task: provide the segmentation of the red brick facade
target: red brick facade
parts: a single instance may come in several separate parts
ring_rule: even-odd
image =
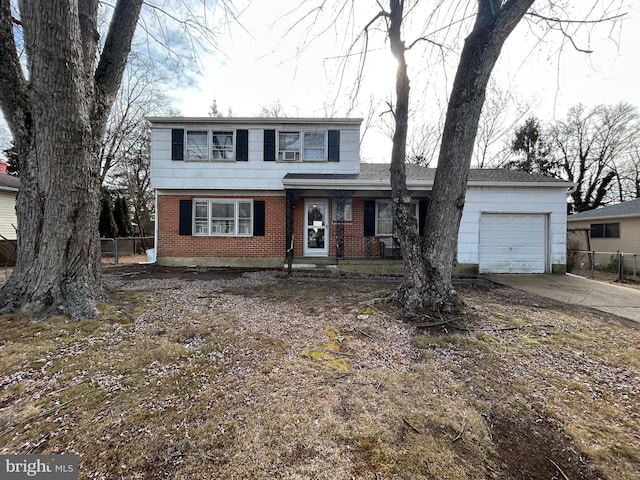
[[[194,198],[249,198],[245,196],[220,196],[158,195],[158,238],[157,253],[158,257],[184,257],[188,258],[203,257],[243,257],[284,258],[286,241],[285,206],[285,196],[278,196],[252,197],[253,200],[265,200],[265,236],[203,236],[179,235],[179,206],[180,200],[190,200]]]
[[[285,196],[261,196],[251,197],[254,201],[261,200],[265,202],[265,235],[248,237],[238,236],[205,236],[179,235],[179,208],[180,200],[190,200],[194,198],[250,198],[246,196],[158,195],[158,239],[157,252],[158,258],[168,257],[179,258],[205,258],[209,257],[222,258],[228,257],[233,258],[265,258],[284,259],[286,255],[286,203]],[[379,240],[375,237],[364,237],[364,198],[352,198],[352,219],[344,222],[344,241],[343,254],[344,258],[363,258],[378,257],[380,253]],[[299,198],[294,207],[294,256],[303,256],[304,248],[305,198]],[[329,204],[329,220],[328,225],[329,257],[335,257],[338,231],[338,224],[332,220],[333,202],[329,197],[314,197],[314,199],[327,199]]]

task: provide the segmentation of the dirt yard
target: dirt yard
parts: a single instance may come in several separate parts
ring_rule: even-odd
[[[100,306],[101,319],[72,323],[61,317],[30,327],[25,316],[0,316],[0,453],[78,453],[81,479],[494,479],[640,479],[640,329],[613,316],[560,303],[480,281],[464,281],[457,286],[468,306],[465,315],[434,328],[407,322],[397,308],[380,300],[398,284],[395,278],[351,278],[281,277],[280,272],[125,265],[105,267],[105,281],[111,297]]]

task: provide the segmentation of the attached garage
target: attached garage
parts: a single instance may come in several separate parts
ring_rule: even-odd
[[[547,214],[501,213],[482,213],[480,217],[479,256],[479,273],[546,273],[548,261],[547,229]]]

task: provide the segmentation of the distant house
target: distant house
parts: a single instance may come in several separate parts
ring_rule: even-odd
[[[394,225],[388,164],[360,163],[360,119],[272,118],[151,118],[151,180],[156,196],[156,236],[157,262],[164,265],[282,267],[290,250],[297,264],[334,264],[344,271],[402,271]],[[567,182],[517,171],[495,170],[473,170],[471,174],[459,233],[456,272],[542,273],[564,271],[566,255],[566,204]],[[434,179],[434,169],[407,165],[407,184],[414,202],[414,213],[423,229]]]
[[[16,198],[20,183],[19,178],[6,174],[6,163],[4,169],[1,167],[4,162],[0,162],[0,235],[6,239],[15,240],[16,236],[15,226],[17,226],[16,209],[15,211]]]
[[[579,241],[582,249],[603,252],[613,252],[640,253],[640,199],[624,202],[574,214],[567,216],[567,226],[570,237]]]

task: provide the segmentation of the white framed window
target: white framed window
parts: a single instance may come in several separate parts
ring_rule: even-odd
[[[208,136],[208,131],[204,130],[186,130],[185,133],[186,137],[185,146],[185,159],[193,161],[205,161],[209,159]]]
[[[285,161],[294,162],[303,161],[327,161],[327,144],[328,138],[327,131],[278,131],[278,161]]]
[[[380,200],[376,202],[376,236],[391,236],[395,234],[396,230],[394,222],[393,203],[389,200]],[[411,212],[413,216],[417,218],[418,212],[418,206],[417,202],[412,202],[411,207]]]
[[[190,161],[227,161],[235,159],[235,132],[231,130],[227,131],[207,130],[185,130],[185,160]]]
[[[327,149],[327,136],[325,131],[304,132],[303,139],[303,161],[326,161],[327,157],[326,153]]]
[[[343,222],[352,222],[353,215],[352,212],[352,199],[344,199],[344,203]],[[332,211],[332,221],[337,223],[338,219],[338,201],[333,199],[332,206],[333,206]]]
[[[253,236],[253,201],[246,199],[197,199],[193,201],[193,231],[195,236]]]
[[[212,137],[211,160],[234,160],[234,131],[212,131]]]
[[[300,158],[300,132],[288,132],[282,131],[278,133],[278,160],[285,161],[298,161]]]

